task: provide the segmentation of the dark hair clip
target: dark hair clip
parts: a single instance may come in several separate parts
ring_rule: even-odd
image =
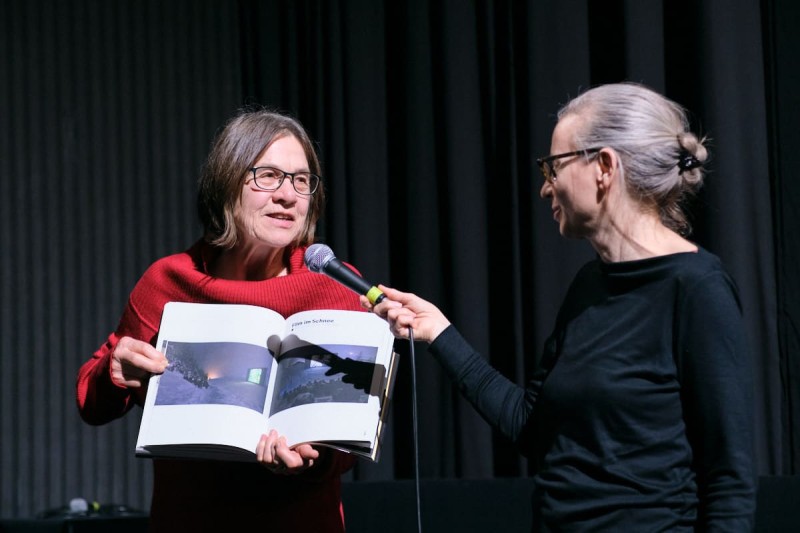
[[[678,156],[678,166],[681,172],[689,170],[702,166],[702,162],[694,156],[684,149],[681,150]]]

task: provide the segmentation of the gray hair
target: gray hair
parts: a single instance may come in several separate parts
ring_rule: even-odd
[[[702,164],[708,156],[704,138],[699,138],[689,130],[689,121],[683,107],[650,89],[635,83],[621,83],[598,86],[583,93],[566,104],[558,113],[559,120],[568,115],[578,116],[581,121],[573,140],[576,150],[604,147],[612,148],[619,155],[621,176],[629,192],[642,203],[657,209],[662,223],[683,235],[690,234],[691,228],[683,209],[683,203],[701,187],[704,175]]]

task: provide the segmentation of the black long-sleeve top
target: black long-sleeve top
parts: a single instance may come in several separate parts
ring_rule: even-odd
[[[538,463],[533,500],[534,529],[544,531],[751,531],[755,504],[755,476],[752,457],[752,397],[751,362],[744,334],[742,314],[735,286],[715,256],[702,249],[695,253],[683,253],[621,263],[589,262],[579,271],[558,314],[555,330],[546,342],[540,365],[525,389],[514,384],[493,369],[451,326],[431,344],[430,350],[485,419],[520,446],[522,452]]]

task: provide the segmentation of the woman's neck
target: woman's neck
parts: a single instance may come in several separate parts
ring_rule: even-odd
[[[212,262],[209,266],[209,273],[215,277],[231,280],[246,281],[259,281],[288,274],[290,248],[265,249],[234,247],[233,249],[222,251]]]
[[[657,215],[639,211],[632,211],[622,210],[623,216],[609,216],[607,222],[601,225],[595,233],[588,239],[603,261],[607,263],[637,260],[683,252],[697,252],[697,246],[663,224]]]

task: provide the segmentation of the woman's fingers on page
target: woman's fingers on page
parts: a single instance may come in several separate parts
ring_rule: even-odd
[[[274,471],[278,466],[277,455],[275,449],[277,444],[278,436],[277,431],[273,430],[268,434],[263,434],[261,437],[257,446],[256,453],[258,461]]]
[[[256,456],[258,461],[271,471],[275,473],[290,474],[299,473],[311,467],[319,456],[319,451],[307,444],[302,444],[292,448],[288,447],[285,437],[281,436],[273,429],[269,434],[262,435],[256,447]]]
[[[304,461],[312,461],[315,459],[319,458],[320,453],[312,446],[308,444],[301,444],[294,447],[293,450],[297,452]]]
[[[272,447],[269,442],[269,438],[267,434],[262,434],[257,445],[256,452],[257,460],[265,465],[269,465],[272,461]]]
[[[259,463],[264,463],[265,459],[266,435],[262,434],[257,445],[256,450],[256,458]]]
[[[280,459],[282,468],[278,471],[288,474],[297,474],[302,472],[314,465],[314,459],[304,459],[301,455],[294,451],[290,450],[288,454],[280,455]]]
[[[319,452],[307,444],[298,445],[293,448],[289,448],[284,437],[280,437],[276,449],[278,459],[283,467],[280,471],[287,474],[297,474],[306,470],[314,465],[314,460],[319,456]]]
[[[278,461],[290,469],[302,465],[302,459],[297,452],[290,449],[287,444],[285,438],[281,436],[277,441],[277,444],[275,449]]]
[[[126,387],[140,387],[143,379],[148,375],[148,372],[138,367],[131,361],[134,355],[130,351],[125,348],[120,348],[119,345],[112,355],[111,368],[111,374],[113,382]]]
[[[112,356],[111,369],[112,379],[117,383],[127,387],[140,387],[143,380],[153,373],[163,373],[167,365],[167,361],[163,354],[147,343],[130,337],[122,337],[115,347]]]

